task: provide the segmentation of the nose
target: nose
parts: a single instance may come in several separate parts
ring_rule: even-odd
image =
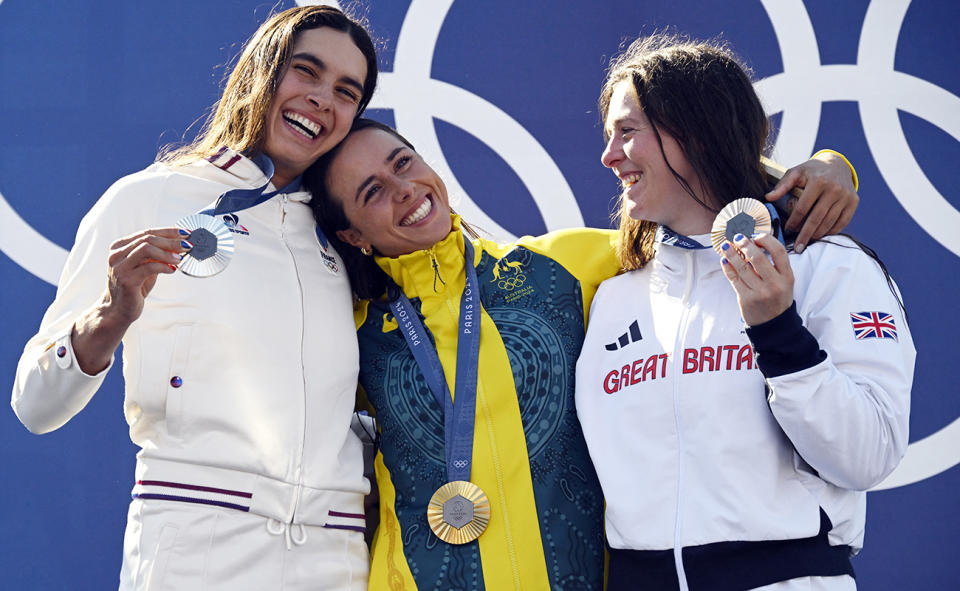
[[[617,134],[613,134],[607,142],[601,156],[602,165],[608,168],[612,168],[624,158],[622,147],[622,142]]]
[[[398,202],[402,203],[412,198],[414,194],[414,184],[408,180],[400,178],[398,179],[394,179],[393,183],[393,199]]]
[[[322,111],[329,111],[332,107],[332,89],[325,86],[316,86],[307,96],[307,101],[317,108]]]

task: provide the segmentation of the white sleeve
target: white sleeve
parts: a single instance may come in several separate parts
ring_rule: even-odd
[[[771,411],[800,456],[825,480],[844,488],[863,491],[875,485],[895,469],[908,447],[909,405],[916,353],[908,325],[897,300],[877,262],[844,238],[830,238],[845,245],[823,244],[791,259],[791,263],[797,262],[795,290],[796,308],[794,327],[787,313],[770,323],[781,323],[765,335],[749,328],[748,332],[757,352],[758,363],[767,378]],[[810,363],[791,367],[787,359],[813,359],[801,350],[805,343],[819,346],[818,357]],[[800,262],[799,256],[810,257]]]
[[[18,364],[10,403],[18,419],[33,433],[45,433],[59,428],[84,408],[100,386],[113,363],[95,376],[85,374],[78,365],[71,344],[72,327],[77,318],[99,300],[106,288],[109,246],[115,240],[138,230],[146,217],[142,211],[127,211],[129,199],[118,198],[125,191],[143,192],[150,183],[130,183],[128,176],[113,185],[82,220],[60,278],[55,300],[46,311],[37,334],[28,341]],[[145,203],[144,195],[137,195],[135,202]]]

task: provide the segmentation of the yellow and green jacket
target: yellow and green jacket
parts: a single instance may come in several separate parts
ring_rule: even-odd
[[[444,589],[480,590],[593,589],[602,588],[604,553],[602,493],[583,438],[574,406],[574,370],[584,337],[588,306],[600,282],[618,272],[613,231],[573,228],[502,245],[483,240],[473,242],[482,311],[478,385],[471,481],[484,490],[491,504],[490,524],[478,540],[460,546],[444,543],[431,532],[425,515],[431,495],[446,482],[442,407],[438,405],[407,346],[385,299],[361,302],[357,310],[361,385],[381,427],[381,444],[375,466],[380,495],[380,523],[373,543],[370,589]],[[465,283],[463,239],[458,217],[454,216],[454,230],[433,248],[398,257],[376,259],[412,301],[436,347],[451,393],[454,389],[460,297]]]

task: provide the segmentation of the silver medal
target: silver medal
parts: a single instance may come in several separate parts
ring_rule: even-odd
[[[225,269],[233,256],[234,246],[234,238],[226,225],[218,218],[204,214],[194,214],[181,219],[176,223],[177,227],[191,233],[185,239],[194,246],[184,257],[179,266],[180,270],[187,275],[195,277],[207,277],[217,274]]]

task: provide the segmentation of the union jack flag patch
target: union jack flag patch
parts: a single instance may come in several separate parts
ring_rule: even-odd
[[[850,314],[852,325],[856,339],[860,340],[872,338],[888,338],[898,342],[898,337],[894,319],[892,315],[884,312],[859,312]]]

